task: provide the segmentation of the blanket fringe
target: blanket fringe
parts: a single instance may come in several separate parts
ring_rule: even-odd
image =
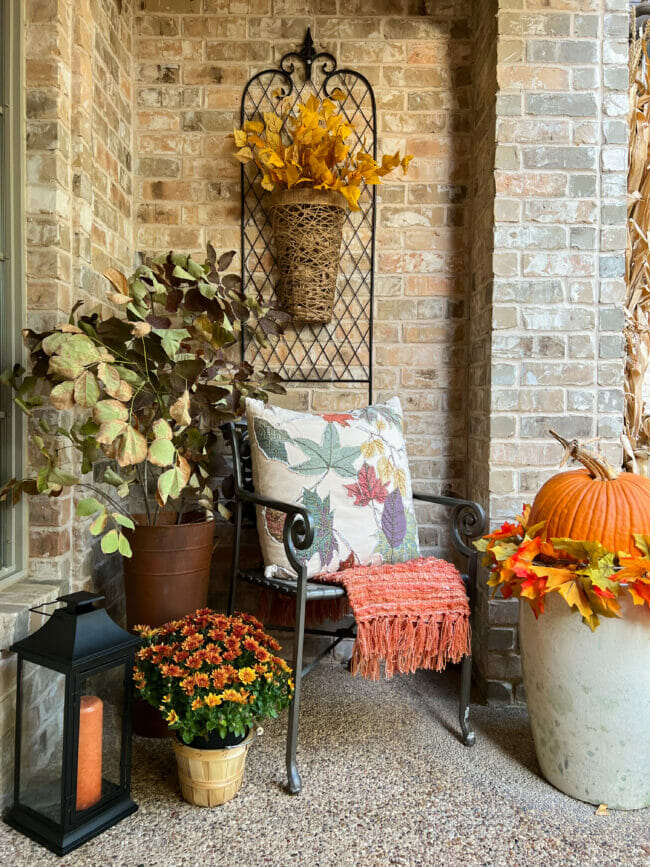
[[[384,661],[384,675],[388,680],[395,673],[411,673],[420,668],[442,670],[449,661],[455,663],[471,653],[471,632],[469,614],[465,612],[447,612],[427,619],[406,619],[398,615],[374,618],[357,624],[357,636],[351,661],[351,672],[372,680],[379,680],[381,673],[381,662]]]

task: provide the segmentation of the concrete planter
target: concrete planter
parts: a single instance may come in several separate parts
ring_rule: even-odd
[[[604,619],[594,634],[558,595],[547,596],[545,613],[536,621],[528,604],[522,602],[520,610],[520,637],[524,682],[536,753],[542,773],[555,787],[572,797],[594,804],[604,803],[614,809],[639,809],[650,805],[650,740],[648,736],[650,721],[650,616],[647,609],[634,605],[627,593],[621,598],[623,618]]]

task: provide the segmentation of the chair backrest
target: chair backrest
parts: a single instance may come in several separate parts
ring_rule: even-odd
[[[236,487],[250,491],[254,491],[249,435],[246,419],[240,419],[234,422],[230,422],[222,427],[224,437],[230,446],[233,460],[233,474]]]

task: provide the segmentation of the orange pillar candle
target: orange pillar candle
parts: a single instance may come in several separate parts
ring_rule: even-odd
[[[102,787],[102,748],[103,726],[103,703],[99,697],[87,695],[81,697],[80,705],[76,809],[80,811],[88,808],[100,800]]]

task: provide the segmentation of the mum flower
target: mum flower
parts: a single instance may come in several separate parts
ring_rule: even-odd
[[[244,684],[249,684],[253,682],[257,677],[256,671],[249,667],[245,667],[240,669],[238,673],[239,680]]]
[[[242,704],[246,703],[248,698],[249,693],[242,689],[242,690],[227,689],[222,693],[222,697],[224,701],[230,701],[235,703]]]

